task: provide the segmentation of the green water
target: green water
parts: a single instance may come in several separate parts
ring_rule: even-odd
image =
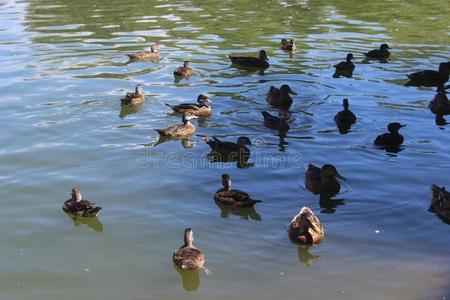
[[[275,1],[18,1],[0,1],[0,104],[2,127],[0,134],[0,183],[2,208],[0,212],[0,299],[89,299],[106,300],[173,299],[443,299],[450,296],[450,227],[428,212],[431,182],[449,187],[449,126],[437,126],[427,106],[434,95],[434,89],[404,87],[405,74],[424,69],[436,69],[439,63],[450,59],[449,1]],[[180,121],[164,104],[194,101],[200,92],[212,95],[214,113],[210,119],[195,121],[198,133],[191,139],[196,145],[186,150],[178,140],[157,144],[158,136],[154,130]],[[316,164],[333,163],[347,179],[339,196],[340,206],[323,203],[303,186],[305,167],[311,162]],[[243,134],[256,142],[251,155],[252,168],[236,168],[236,164],[209,164],[207,156],[209,150],[200,137],[214,135],[230,141]],[[265,95],[271,85],[279,86],[287,82],[295,91],[291,128],[285,136],[263,126],[261,111],[277,112],[266,104]],[[326,236],[322,245],[303,249],[289,242],[285,228],[302,206],[310,206],[325,226]],[[191,273],[180,275],[171,263],[171,253],[181,245],[183,229],[192,226],[196,239],[194,243],[205,252],[210,275]],[[231,211],[218,207],[211,197],[221,185],[220,175],[225,172],[231,174],[235,186],[264,201],[253,211]],[[74,221],[60,210],[72,187],[79,186],[84,196],[103,207],[99,219]],[[406,123],[404,149],[394,156],[372,146],[373,139],[392,121]],[[261,49],[266,49],[272,66],[261,74],[231,67],[226,54],[256,54]],[[358,120],[348,135],[340,135],[332,119],[346,96]],[[119,99],[140,82],[148,95],[145,103],[137,110],[121,110]],[[151,43],[161,44],[161,59],[157,62],[127,63],[126,54],[147,47]],[[375,48],[387,41],[393,50],[389,63],[362,63],[362,52]],[[354,53],[356,66],[353,78],[334,79],[332,65],[342,60],[348,52]],[[188,58],[198,75],[176,83],[171,72]],[[299,51],[292,57],[279,49],[279,40],[284,37],[296,39]]]

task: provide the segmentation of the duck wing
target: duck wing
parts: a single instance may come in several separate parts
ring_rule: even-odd
[[[200,109],[200,107],[198,104],[194,103],[183,103],[179,105],[170,105],[166,103],[165,104],[165,105],[170,107],[176,112],[183,112],[188,110],[192,111],[196,111]]]

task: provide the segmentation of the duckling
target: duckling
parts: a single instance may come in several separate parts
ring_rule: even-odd
[[[431,204],[429,208],[429,212],[434,212],[438,217],[448,224],[450,224],[450,192],[446,191],[445,187],[439,187],[434,184],[431,187],[432,197]]]
[[[184,232],[184,243],[178,250],[173,253],[173,262],[179,269],[184,270],[199,270],[204,268],[205,258],[204,253],[193,245],[194,236],[193,235],[193,230],[190,228],[186,228]]]
[[[329,164],[323,165],[321,169],[310,163],[307,170],[305,174],[305,184],[306,188],[315,194],[320,194],[328,196],[326,197],[331,197],[339,193],[341,187],[339,182],[336,178],[344,180],[346,178],[342,176],[333,165]]]
[[[229,57],[232,62],[232,64],[243,65],[243,66],[252,67],[267,68],[270,66],[268,62],[267,63],[268,59],[266,53],[263,49],[259,52],[259,56],[258,58],[254,57],[237,57],[229,56]]]
[[[239,190],[235,189],[231,189],[231,177],[227,174],[222,174],[222,183],[223,187],[216,192],[214,196],[214,200],[227,205],[234,207],[253,207],[256,203],[263,202],[259,200],[255,200],[250,198],[249,194]]]
[[[289,94],[298,95],[287,85],[283,85],[279,88],[281,89],[276,88],[273,86],[271,86],[267,94],[266,98],[266,102],[275,107],[277,107],[285,109],[289,109],[293,102],[293,101]]]
[[[141,85],[139,84],[138,84],[135,89],[135,92],[133,93],[127,93],[125,97],[121,99],[121,104],[125,105],[134,106],[138,105],[144,102],[145,100],[144,91]]]
[[[182,117],[182,120],[183,124],[175,124],[163,129],[156,129],[160,135],[164,137],[177,138],[181,138],[188,137],[194,134],[196,129],[194,125],[190,122],[190,120],[198,118],[198,117],[189,112],[185,112]]]
[[[82,199],[82,196],[78,187],[73,187],[71,193],[71,199],[64,202],[62,209],[67,213],[74,215],[78,217],[94,217],[98,216],[101,207],[97,207],[95,203],[88,200]]]
[[[183,65],[182,67],[178,67],[174,72],[174,76],[178,76],[187,77],[191,76],[193,73],[193,71],[191,67],[191,62],[189,61],[184,61]]]
[[[289,131],[290,127],[288,123],[289,117],[289,112],[285,110],[280,110],[279,113],[280,117],[277,117],[273,115],[266,111],[263,111],[262,113],[264,120],[264,126],[273,129],[284,132]]]
[[[288,234],[290,239],[295,242],[302,244],[315,245],[320,244],[324,238],[324,229],[319,220],[312,211],[309,207],[303,207],[298,214],[294,217],[290,223],[288,230]]]
[[[285,39],[282,39],[281,42],[281,49],[286,51],[295,52],[296,50],[296,44],[294,40],[292,39],[289,41]]]
[[[389,45],[384,43],[382,44],[381,44],[379,49],[375,49],[363,54],[366,56],[366,59],[387,59],[390,55],[390,51],[389,53],[388,49],[392,49],[388,46]]]
[[[443,85],[439,85],[437,89],[437,93],[434,98],[435,99],[431,100],[428,106],[432,113],[436,114],[441,116],[450,114],[450,102],[445,92],[444,86]]]
[[[346,133],[356,121],[356,117],[354,113],[349,110],[349,106],[348,99],[344,98],[346,99],[343,99],[343,110],[339,112],[335,115],[334,119],[341,133],[345,132]]]
[[[215,137],[211,138],[213,139],[209,139],[205,136],[204,141],[209,145],[212,150],[221,153],[228,154],[229,156],[237,154],[250,154],[250,149],[247,148],[246,145],[252,145],[251,141],[246,137],[242,136],[238,138],[237,143],[222,141]]]
[[[155,59],[159,58],[159,56],[160,50],[158,45],[156,44],[154,44],[144,51],[140,51],[133,54],[127,54],[127,55],[130,59],[131,60],[136,60],[134,61],[140,60]]]
[[[374,144],[378,146],[391,147],[396,147],[400,146],[403,142],[405,138],[401,135],[399,133],[400,128],[404,127],[407,125],[403,125],[397,122],[393,122],[395,123],[390,123],[387,128],[389,132],[390,133],[385,133],[381,135],[380,135],[375,139]]]
[[[426,70],[408,75],[409,81],[404,86],[423,86],[428,87],[444,85],[449,79],[450,71],[450,61],[445,63],[440,63],[438,71],[430,70]]]
[[[346,57],[346,61],[342,61],[335,65],[334,66],[336,70],[336,72],[353,72],[353,71],[355,68],[355,66],[351,60],[354,58],[352,53],[348,53]]]
[[[164,104],[167,106],[173,109],[174,112],[180,113],[189,112],[197,116],[207,116],[211,114],[212,112],[212,108],[210,105],[211,102],[209,96],[204,94],[200,94],[197,99],[197,103],[183,103],[179,105],[174,105]]]

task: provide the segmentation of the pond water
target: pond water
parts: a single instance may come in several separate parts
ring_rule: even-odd
[[[406,73],[435,68],[450,57],[448,1],[388,1],[364,2],[351,0],[309,1],[94,1],[44,0],[20,1],[0,0],[0,106],[3,128],[0,132],[0,186],[2,193],[0,217],[0,294],[2,299],[182,299],[442,299],[450,297],[450,227],[428,212],[431,183],[448,186],[450,125],[438,126],[427,106],[436,93],[432,88],[404,87]],[[194,147],[185,149],[180,141],[158,142],[157,129],[180,121],[163,103],[193,102],[199,93],[211,94],[214,110],[210,119],[198,120]],[[319,165],[332,162],[347,179],[335,203],[323,203],[303,186],[305,168],[310,162]],[[277,112],[264,101],[269,87],[288,83],[297,94],[293,99],[291,128],[285,135],[263,126],[261,111]],[[233,142],[241,134],[254,140],[249,168],[237,168],[235,163],[208,163],[209,148],[200,138],[213,135]],[[327,234],[322,245],[306,248],[291,244],[286,233],[287,224],[303,205],[311,207],[323,224]],[[181,245],[184,227],[193,227],[196,239],[194,243],[206,253],[208,268],[213,274],[179,274],[171,263],[171,253]],[[252,212],[223,210],[211,199],[221,184],[220,175],[230,173],[235,187],[249,192],[261,201]],[[103,207],[98,220],[73,220],[60,209],[73,186],[79,186],[84,196]],[[393,121],[404,123],[405,143],[396,155],[373,147],[373,139]],[[261,73],[232,68],[226,54],[256,55],[261,48],[266,50],[272,66]],[[358,120],[347,135],[340,134],[333,120],[345,96]],[[148,100],[137,110],[122,110],[119,99],[139,82],[144,87]],[[127,63],[127,54],[147,47],[152,42],[161,46],[160,61]],[[343,60],[348,52],[354,53],[356,68],[352,78],[332,78],[334,64]],[[375,48],[385,41],[392,47],[390,61],[364,63],[362,53]],[[198,75],[176,83],[171,72],[188,58]],[[296,39],[299,50],[292,56],[278,48],[283,37]]]

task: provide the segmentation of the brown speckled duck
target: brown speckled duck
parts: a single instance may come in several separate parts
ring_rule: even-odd
[[[419,72],[413,73],[407,76],[410,80],[404,86],[423,86],[428,87],[444,85],[449,79],[450,71],[450,62],[445,63],[440,63],[438,71],[432,70],[426,70]]]
[[[240,190],[235,189],[231,189],[231,177],[227,174],[222,174],[222,183],[223,187],[216,192],[214,196],[214,200],[227,205],[234,207],[253,207],[257,203],[263,201],[251,199],[248,194]]]
[[[293,102],[293,101],[289,94],[291,94],[298,95],[287,85],[282,85],[279,89],[273,86],[271,86],[266,96],[266,102],[275,107],[276,107],[284,109],[289,109]]]
[[[194,235],[193,237],[193,232],[191,228],[186,228],[184,232],[184,243],[178,250],[173,253],[173,262],[179,269],[184,270],[199,270],[204,268],[205,258],[204,253],[193,245]]]
[[[194,125],[189,121],[198,117],[188,112],[187,112],[183,114],[182,118],[183,124],[175,124],[163,129],[156,129],[156,130],[160,135],[164,137],[175,138],[183,138],[188,137],[194,134],[196,129]]]
[[[267,62],[268,60],[266,52],[264,50],[260,50],[258,58],[254,57],[239,57],[229,56],[229,57],[232,62],[232,64],[235,64],[250,67],[267,68],[271,65]]]
[[[64,204],[62,209],[67,213],[79,217],[94,217],[98,216],[101,207],[97,207],[95,203],[88,200],[82,199],[80,191],[78,187],[74,187],[71,192],[71,199],[67,200]]]
[[[156,44],[154,44],[144,51],[140,51],[133,54],[127,54],[131,61],[132,60],[139,61],[137,60],[157,59],[159,58],[160,50],[158,45]]]
[[[139,84],[138,84],[135,89],[135,92],[133,93],[127,93],[125,97],[121,99],[121,104],[131,106],[139,105],[145,101],[144,91],[141,85]]]
[[[191,66],[191,62],[189,61],[184,61],[183,66],[179,67],[173,72],[174,76],[179,77],[188,77],[192,75],[193,73],[193,69],[189,66]]]
[[[288,230],[288,234],[290,239],[295,242],[301,244],[311,245],[320,244],[324,238],[324,230],[318,218],[317,218],[309,207],[303,207],[298,214],[294,217],[290,223]]]
[[[434,212],[438,217],[448,224],[450,224],[450,192],[446,191],[445,187],[440,187],[434,184],[431,187],[432,196],[431,205],[429,209],[430,212]]]
[[[437,89],[437,93],[434,98],[434,99],[430,101],[428,107],[432,113],[433,113],[440,116],[446,115],[450,115],[450,102],[445,92],[444,86],[440,85]]]
[[[164,104],[167,106],[171,108],[175,112],[180,113],[189,112],[197,116],[209,116],[212,112],[212,108],[210,104],[211,103],[210,99],[208,95],[202,94],[200,94],[197,99],[197,103],[183,103],[179,105],[174,105]]]
[[[315,194],[319,194],[331,197],[339,193],[341,187],[339,182],[337,178],[344,180],[346,179],[339,174],[337,170],[334,166],[330,164],[326,164],[319,168],[313,164],[309,164],[308,168],[305,174],[305,184],[306,188]]]
[[[281,49],[286,51],[295,52],[297,47],[295,41],[292,39],[289,40],[289,41],[286,39],[282,39],[281,42]]]
[[[389,45],[384,43],[382,44],[381,44],[379,49],[375,49],[363,54],[366,56],[366,59],[380,59],[384,60],[388,58],[390,55],[390,51],[389,53],[388,49],[392,49],[388,46]]]

